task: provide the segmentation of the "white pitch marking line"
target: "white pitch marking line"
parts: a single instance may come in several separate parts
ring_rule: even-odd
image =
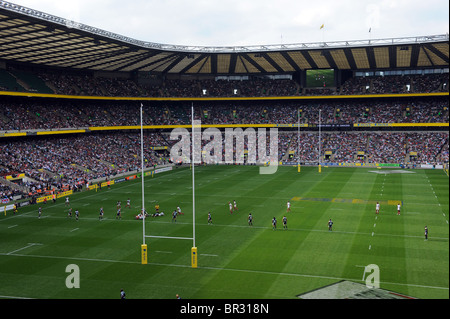
[[[10,252],[6,254],[9,255],[13,254],[17,252],[33,246],[38,245],[43,245],[39,243],[28,243],[28,245],[24,247],[18,249]]]
[[[15,299],[32,299],[34,298],[22,297],[12,296],[8,296],[0,295],[0,298]]]
[[[279,276],[305,277],[308,278],[319,278],[337,280],[356,280],[353,278],[349,278],[333,277],[321,275],[306,274],[292,273],[284,273],[265,271],[258,270],[240,269],[233,268],[211,267],[200,267],[201,269],[226,271],[235,272],[253,273],[260,274],[265,274]],[[102,259],[58,256],[31,255],[15,254],[14,257],[24,257],[28,258],[32,257],[36,258],[57,259],[67,259],[85,261],[100,262],[115,263],[136,264],[140,264],[142,263],[137,261],[115,260]],[[429,288],[436,289],[449,290],[449,287],[433,286],[428,286],[416,284],[401,283],[393,282],[380,282],[382,283],[402,286],[413,287]],[[191,265],[168,264],[158,263],[148,263],[151,265],[168,267],[185,268],[191,268]],[[8,255],[6,254],[0,253],[0,257],[2,255]]]

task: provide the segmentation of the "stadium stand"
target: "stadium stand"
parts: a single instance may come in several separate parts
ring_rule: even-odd
[[[196,102],[196,118],[206,124],[293,124],[297,122],[297,113],[301,110],[301,122],[313,125],[318,125],[318,108],[322,111],[322,124],[339,125],[346,124],[351,125],[359,123],[448,123],[448,102],[445,97],[421,97],[413,98],[394,99],[387,101],[383,99],[372,99],[369,106],[368,101],[362,99],[331,101],[245,101],[236,102],[218,101]],[[4,98],[0,103],[0,131],[21,131],[45,129],[77,128],[103,126],[126,126],[139,125],[138,109],[139,105],[135,102],[118,102],[114,101],[102,102],[91,101],[27,99],[19,98],[10,99]],[[192,102],[155,102],[149,103],[145,104],[144,125],[165,125],[190,124],[189,112]]]
[[[164,79],[159,85],[151,86],[139,84],[136,80],[123,78],[110,78],[94,76],[89,74],[81,74],[39,72],[35,74],[15,69],[7,71],[3,69],[2,74],[3,87],[10,91],[23,91],[41,93],[53,93],[67,95],[124,97],[246,97],[289,96],[342,95],[417,93],[425,93],[448,92],[448,73],[442,74],[399,76],[395,75],[351,78],[334,88],[308,88],[302,86],[294,80],[259,79],[241,80],[184,80]]]
[[[129,39],[87,26],[83,32],[77,27],[67,27],[67,21],[56,17],[46,20],[3,1],[0,10],[0,36],[3,42],[0,57],[0,194],[3,201],[25,198],[36,198],[47,191],[80,190],[88,183],[136,171],[140,166],[139,105],[144,104],[145,146],[145,166],[149,168],[170,163],[170,149],[176,141],[170,141],[169,132],[176,125],[191,125],[190,110],[194,104],[196,119],[222,130],[227,126],[246,128],[258,125],[267,128],[278,128],[279,161],[284,165],[317,165],[319,161],[325,164],[373,165],[380,164],[408,167],[448,165],[449,150],[448,118],[448,35],[400,40],[394,45],[388,41],[380,44],[375,51],[369,43],[353,45],[348,40],[326,48],[304,45],[289,49],[272,47],[236,49],[232,52],[204,48],[201,53],[162,46],[155,48],[147,43],[137,44]],[[317,70],[319,64],[333,70],[334,84],[324,87],[311,87],[307,85],[308,70]],[[394,53],[406,45],[414,52],[408,62],[398,67]],[[39,26],[42,31],[27,31],[27,23]],[[319,143],[319,124],[323,134]],[[301,134],[296,130],[301,123]],[[368,65],[369,69],[357,66]],[[16,35],[11,39],[10,31]]]

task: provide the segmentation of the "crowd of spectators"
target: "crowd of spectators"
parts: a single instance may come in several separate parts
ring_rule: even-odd
[[[118,174],[140,169],[140,135],[136,133],[122,133],[118,132],[74,135],[63,137],[38,138],[0,141],[0,167],[2,176],[24,173],[27,179],[24,195],[32,194],[39,190],[51,188],[62,189],[65,185],[71,189],[76,189],[90,181],[101,178],[112,178]],[[317,163],[319,156],[319,144],[321,151],[321,161],[339,163],[397,163],[432,164],[448,162],[448,150],[449,136],[447,132],[324,132],[319,143],[319,134],[315,132],[303,132],[299,135],[292,131],[278,133],[278,161],[288,162]],[[144,137],[145,149],[144,155],[146,167],[170,163],[169,149],[179,140],[170,140],[168,133],[160,133],[146,133]],[[2,185],[0,189],[2,196],[11,196],[18,193],[6,185]],[[266,150],[270,150],[270,135],[267,131]],[[225,162],[225,146],[222,151],[222,156],[216,157]],[[160,151],[152,150],[153,146],[168,147]],[[248,140],[244,139],[244,148],[248,148]],[[202,147],[208,142],[203,140]],[[232,152],[236,153],[236,144]],[[237,161],[235,153],[232,158]]]
[[[278,148],[278,160],[287,163],[295,163],[299,162],[316,164],[319,160],[319,148],[320,150],[320,161],[328,163],[380,163],[403,164],[407,163],[420,164],[442,164],[448,161],[448,149],[449,137],[448,133],[442,132],[342,132],[331,131],[322,133],[319,140],[319,132],[303,132],[299,134],[295,132],[278,132],[277,142]],[[235,140],[233,152],[233,160],[239,160],[236,154],[237,142],[242,143],[241,148],[245,149],[249,148],[247,136],[241,141]],[[267,131],[266,155],[270,155],[270,135]],[[225,144],[222,144],[222,155],[214,158],[225,162]],[[202,142],[202,149],[205,149],[205,145],[211,141],[207,139]],[[259,149],[256,158],[257,163],[262,161],[258,159]]]
[[[21,191],[11,187],[7,185],[3,185],[0,181],[0,201],[1,201],[5,199],[12,200],[15,196],[19,196],[23,194],[22,193]]]
[[[293,80],[288,80],[284,79],[280,80],[264,79],[242,80],[190,80],[166,79],[163,81],[150,84],[140,84],[136,81],[132,79],[120,78],[107,78],[84,75],[70,74],[43,73],[38,75],[58,94],[117,97],[115,96],[140,97],[242,97],[285,96],[290,96],[301,95],[300,86]],[[324,95],[327,92],[317,92]]]
[[[319,143],[319,137],[317,133],[306,132],[299,135],[295,134],[290,135],[288,155],[291,150],[292,157],[283,159],[289,162],[309,162],[316,163],[319,159],[319,145],[321,149],[321,161],[325,162],[342,163],[386,163],[403,164],[407,163],[420,164],[442,164],[448,162],[448,149],[449,137],[448,132],[329,132],[323,133],[321,137],[321,142]],[[412,156],[409,154],[418,154]]]
[[[117,77],[94,74],[74,73],[66,72],[65,73],[47,72],[36,72],[31,76],[40,77],[46,84],[55,94],[119,97],[251,97],[284,96],[350,95],[416,93],[448,92],[449,77],[447,73],[440,74],[365,76],[355,76],[333,86],[329,87],[309,87],[294,79],[276,79],[257,77],[239,80],[209,79],[180,79],[160,78],[151,82],[142,81],[137,78]]]
[[[443,74],[408,75],[361,77],[354,77],[346,80],[339,89],[340,95],[346,95],[381,94],[415,93],[425,93],[448,92],[449,76],[447,72]]]
[[[118,174],[140,169],[140,136],[136,133],[118,133],[116,134],[95,134],[31,139],[8,141],[0,141],[0,159],[1,177],[20,173],[24,173],[28,179],[24,185],[27,189],[26,194],[33,193],[37,190],[52,187],[60,189],[66,184],[71,189],[76,189],[91,180],[102,178],[110,178]],[[165,139],[160,133],[145,133],[144,138],[144,143],[149,146],[144,151],[145,167],[151,167],[167,163],[167,151],[158,152],[150,148],[154,146],[168,146]]]
[[[319,124],[319,109],[321,110],[320,120],[322,124],[385,123],[448,123],[448,99],[436,97],[434,98],[408,98],[401,100],[373,100],[305,101],[250,101],[232,102],[220,101],[195,103],[195,119],[200,120],[205,124],[296,124],[300,115],[300,122],[304,124],[315,125]],[[0,131],[49,130],[64,128],[75,128],[109,126],[131,126],[140,125],[139,106],[134,102],[57,101],[36,100],[31,101],[15,100],[0,102]],[[154,102],[144,106],[144,113],[143,117],[144,125],[187,125],[191,123],[191,104],[186,102]]]

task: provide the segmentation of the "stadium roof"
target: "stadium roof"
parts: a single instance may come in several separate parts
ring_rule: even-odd
[[[0,1],[0,60],[34,64],[45,67],[69,68],[82,70],[127,72],[140,71],[159,74],[194,75],[247,75],[291,73],[308,69],[368,70],[449,67],[449,34],[441,35],[354,41],[345,41],[259,46],[219,47],[182,46],[146,42],[134,39],[41,12],[5,1]]]

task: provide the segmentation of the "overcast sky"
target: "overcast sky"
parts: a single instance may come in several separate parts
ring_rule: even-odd
[[[226,46],[305,43],[327,41],[360,40],[444,34],[449,32],[449,0],[313,0],[133,0],[9,0],[14,3],[136,39],[151,42],[166,44],[209,46]]]

